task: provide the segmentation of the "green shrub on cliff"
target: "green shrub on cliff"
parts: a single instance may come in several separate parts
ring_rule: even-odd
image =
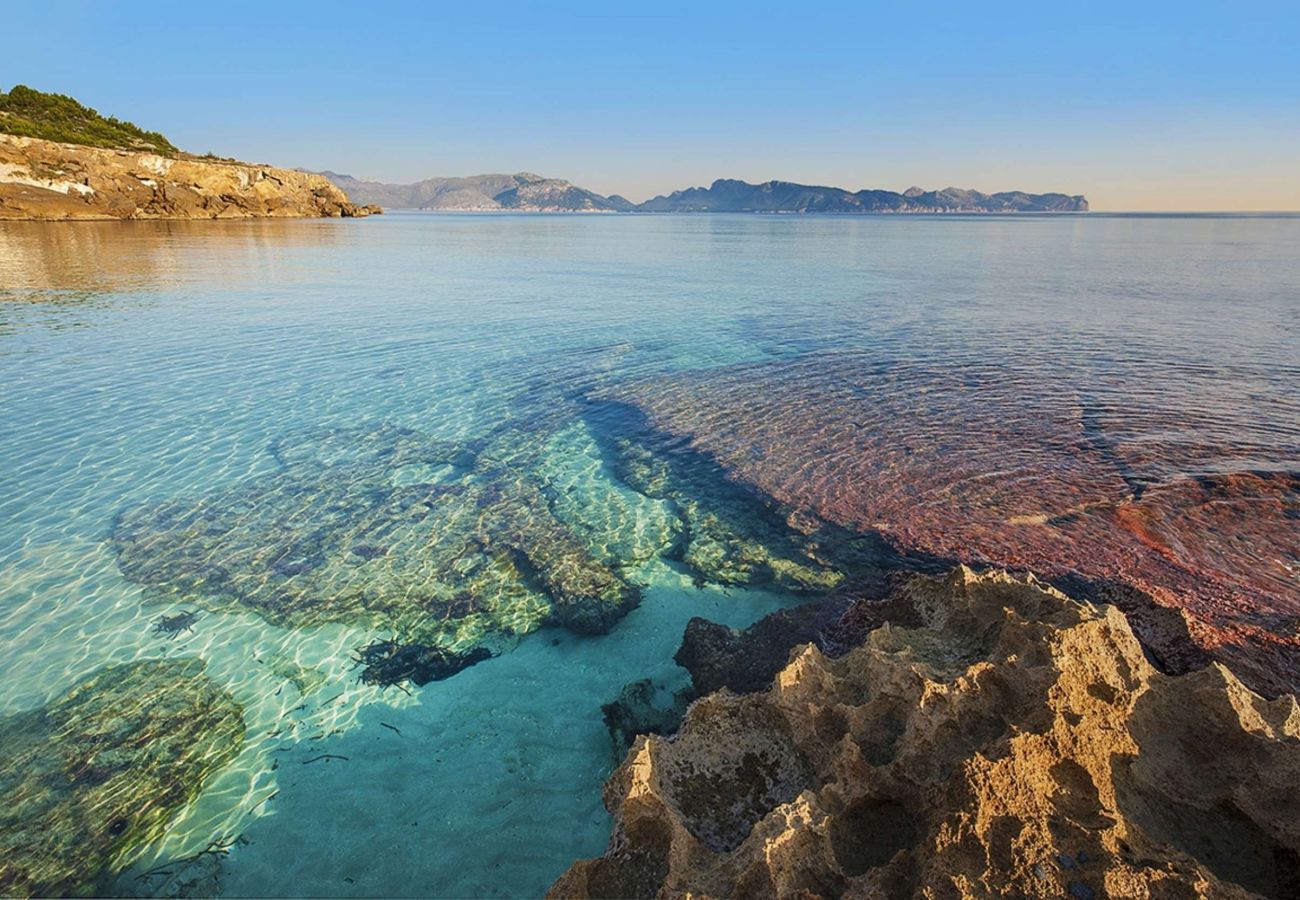
[[[111,148],[146,150],[169,155],[177,153],[178,149],[159,133],[144,130],[129,122],[103,116],[68,96],[38,91],[24,85],[16,85],[8,93],[0,92],[0,132],[53,141]]]

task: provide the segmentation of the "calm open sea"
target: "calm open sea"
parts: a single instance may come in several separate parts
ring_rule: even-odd
[[[1300,218],[1287,216],[862,217],[445,215],[397,213],[362,221],[0,224],[0,717],[46,705],[107,664],[194,655],[242,707],[247,733],[238,752],[166,828],[122,859],[137,890],[168,890],[141,871],[242,835],[212,873],[224,895],[539,895],[573,859],[600,854],[610,831],[599,788],[616,761],[601,710],[625,685],[648,677],[664,695],[688,683],[671,658],[692,615],[741,627],[802,597],[782,581],[728,575],[742,538],[718,537],[714,555],[683,553],[693,514],[689,478],[661,491],[642,468],[674,460],[639,451],[588,414],[594,401],[694,373],[693,384],[758,363],[807,378],[823,355],[838,371],[978,372],[1002,411],[1072,391],[1132,447],[1138,483],[1221,471],[1295,472],[1300,441]],[[388,639],[462,655],[483,647],[495,655],[442,680],[386,686],[356,665],[357,650]],[[925,422],[935,446],[958,446],[986,398],[977,393]],[[886,417],[862,417],[873,429],[908,428],[908,410],[936,389],[927,379],[897,378]],[[961,458],[963,478],[1014,479],[1003,458]],[[1283,592],[1300,559],[1260,558]],[[197,611],[188,631],[159,632],[159,616]],[[593,635],[588,608],[615,609]]]

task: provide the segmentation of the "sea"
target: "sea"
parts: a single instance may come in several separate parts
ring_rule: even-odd
[[[1237,470],[1294,473],[1300,437],[1300,217],[1287,215],[1071,214],[865,216],[441,214],[396,211],[370,219],[0,224],[0,721],[50,707],[104,667],[191,657],[242,712],[245,736],[155,830],[114,850],[111,892],[134,895],[539,897],[572,861],[601,854],[612,829],[600,790],[624,752],[601,709],[642,680],[665,705],[691,681],[673,657],[694,616],[739,628],[815,595],[817,577],[773,562],[771,499],[680,434],[647,433],[634,399],[660,393],[652,407],[695,402],[674,392],[729,377],[752,370],[783,378],[787,397],[823,370],[856,387],[886,372],[1011,374],[994,397],[999,409],[1032,409],[1043,397],[1084,396],[1113,420],[1133,408],[1148,481]],[[1018,469],[996,454],[960,455],[988,397],[974,389],[927,420],[923,438],[965,478],[1014,487]],[[937,387],[927,378],[896,378],[855,418],[881,432],[901,428]],[[414,678],[371,664],[410,646],[444,664]],[[1300,561],[1249,546],[1281,574],[1300,586]],[[78,834],[69,806],[32,825]]]

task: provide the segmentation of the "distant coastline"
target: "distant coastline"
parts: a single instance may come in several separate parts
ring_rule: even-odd
[[[683,189],[636,204],[617,194],[605,196],[562,179],[548,178],[528,172],[433,178],[407,184],[368,181],[330,171],[317,172],[345,192],[353,204],[375,204],[388,209],[413,209],[449,212],[577,212],[602,213],[725,212],[782,214],[824,213],[846,215],[879,214],[943,214],[1088,212],[1087,197],[1060,193],[1035,194],[1021,191],[991,193],[951,187],[936,191],[913,187],[901,192],[876,189],[853,191],[840,188],[773,181],[757,184],[731,179],[719,179],[710,186]]]
[[[387,208],[460,212],[633,213],[910,214],[1078,213],[1090,210],[1085,196],[1053,192],[1036,194],[1017,190],[992,193],[949,187],[933,191],[914,186],[900,192],[881,189],[857,190],[773,180],[759,184],[720,178],[707,187],[689,187],[636,204],[617,194],[605,196],[567,181],[526,172],[429,179],[405,185],[368,181],[329,171],[290,170],[183,152],[162,134],[98,112],[71,97],[18,85],[0,95],[0,220],[367,216]]]

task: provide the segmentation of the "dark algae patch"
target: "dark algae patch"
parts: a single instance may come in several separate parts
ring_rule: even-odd
[[[171,615],[162,615],[154,622],[152,630],[154,634],[174,639],[184,632],[193,632],[193,626],[199,615],[196,611],[187,610]]]
[[[478,647],[464,653],[456,653],[437,646],[404,644],[389,640],[380,640],[357,650],[355,662],[363,667],[360,679],[363,683],[384,686],[400,685],[407,681],[420,685],[447,678],[472,665],[490,658],[492,654],[486,648]]]
[[[45,707],[0,718],[0,896],[82,896],[100,893],[134,848],[160,836],[173,816],[196,798],[208,779],[236,757],[246,731],[240,705],[205,674],[202,660],[190,658],[104,667]]]

